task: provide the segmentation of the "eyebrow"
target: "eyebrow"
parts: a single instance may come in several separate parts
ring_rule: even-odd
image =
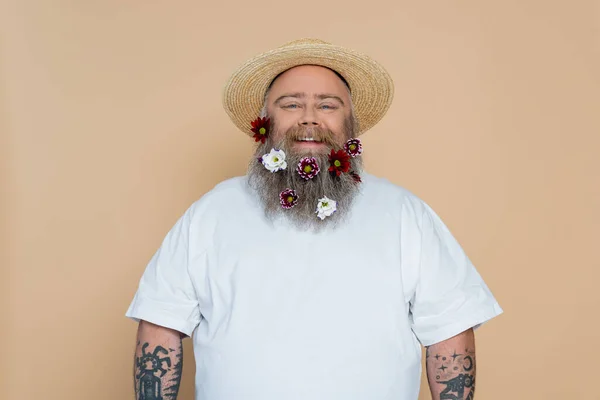
[[[288,93],[284,94],[277,98],[274,102],[275,105],[277,105],[285,98],[291,97],[292,98],[304,98],[306,97],[306,93],[300,92],[297,92],[293,93]],[[314,95],[315,98],[320,100],[329,99],[334,99],[340,102],[343,107],[345,104],[343,100],[338,96],[333,94],[329,94],[325,93],[326,94],[320,94]]]

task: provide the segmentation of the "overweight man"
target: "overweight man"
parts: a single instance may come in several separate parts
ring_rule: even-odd
[[[393,99],[393,82],[383,66],[362,53],[314,39],[300,39],[254,57],[238,68],[224,86],[223,105],[230,119],[257,146],[245,175],[224,181],[191,205],[174,225],[147,266],[126,315],[139,323],[134,368],[135,400],[177,399],[183,367],[182,339],[192,337],[196,365],[195,400],[417,400],[421,370],[421,346],[425,346],[427,376],[433,399],[473,399],[476,385],[475,329],[503,311],[447,227],[427,204],[407,190],[366,172],[361,159],[365,149],[359,137],[383,118]],[[223,154],[224,163],[232,154]]]

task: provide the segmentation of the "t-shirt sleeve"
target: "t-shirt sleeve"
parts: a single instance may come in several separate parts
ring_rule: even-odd
[[[201,320],[201,315],[195,290],[189,271],[190,250],[189,243],[191,212],[189,209],[176,223],[169,232],[147,266],[139,283],[138,289],[125,315],[135,321],[143,320],[178,331],[190,336]]]
[[[421,223],[420,259],[416,289],[410,303],[413,325],[412,330],[423,345],[428,346],[450,338],[470,328],[477,329],[480,325],[503,312],[487,286],[459,244],[437,214],[428,205],[423,203],[424,207]]]

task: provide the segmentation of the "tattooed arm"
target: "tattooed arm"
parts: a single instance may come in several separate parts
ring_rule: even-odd
[[[182,339],[185,335],[177,331],[155,325],[145,321],[140,321],[138,328],[136,350],[134,362],[134,376],[135,400],[176,400],[178,393],[181,379],[183,364],[183,356]]]
[[[426,364],[428,381],[433,400],[474,400],[476,370],[475,365],[475,343],[473,330],[469,329],[461,334],[426,348]]]

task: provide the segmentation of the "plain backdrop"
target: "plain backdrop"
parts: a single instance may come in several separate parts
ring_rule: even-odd
[[[221,106],[221,89],[232,71],[251,56],[300,37],[315,37],[365,52],[384,64],[395,81],[396,97],[383,122],[363,136],[368,170],[407,188],[431,204],[451,228],[506,312],[477,332],[477,399],[600,399],[598,386],[600,190],[600,7],[599,1],[504,0],[500,1],[414,1],[400,0],[279,2],[266,0],[229,2],[132,0],[0,0],[0,118],[1,174],[2,357],[0,398],[10,400],[133,399],[132,362],[136,325],[123,317],[147,262],[184,209],[223,179],[243,174],[253,149],[251,140],[232,126]],[[192,399],[194,366],[190,340],[186,340],[182,400]],[[420,400],[430,399],[425,385]]]

